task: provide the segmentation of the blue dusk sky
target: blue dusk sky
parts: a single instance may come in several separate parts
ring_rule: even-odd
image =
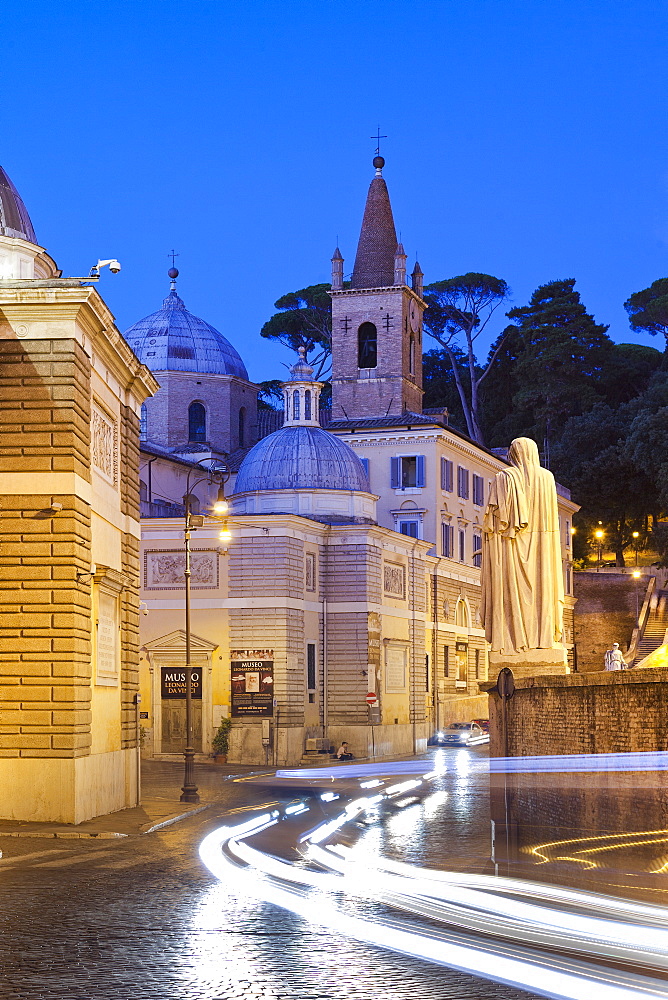
[[[99,287],[122,330],[159,307],[168,289],[168,250],[178,250],[179,290],[189,309],[217,327],[240,351],[254,380],[282,377],[288,352],[259,338],[259,331],[282,293],[330,278],[330,257],[337,240],[351,272],[375,143],[369,138],[380,124],[395,220],[412,264],[417,250],[427,282],[477,270],[503,277],[513,290],[512,305],[523,305],[537,284],[573,276],[586,306],[618,342],[637,341],[664,348],[660,339],[632,335],[622,304],[629,294],[668,274],[668,6],[665,2],[561,0],[302,0],[226,2],[222,0],[109,0],[105,3],[33,1],[4,9],[0,112],[1,160],[28,207],[39,239],[67,275],[85,275],[98,257],[119,257],[124,268],[116,277],[104,271]]]

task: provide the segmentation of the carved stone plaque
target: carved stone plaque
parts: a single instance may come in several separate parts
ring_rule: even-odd
[[[98,609],[96,633],[96,683],[100,685],[113,686],[117,685],[119,676],[118,638],[118,603],[116,597],[100,590],[98,601]]]
[[[407,649],[405,647],[389,646],[386,649],[385,682],[385,688],[386,692],[403,692],[406,686]]]
[[[144,557],[144,587],[148,590],[181,590],[185,588],[185,552],[181,550],[147,550]],[[219,584],[219,564],[218,553],[214,550],[191,550],[191,589],[216,589]]]
[[[395,563],[384,562],[383,567],[383,585],[385,594],[404,599],[405,597],[405,569],[403,565]]]
[[[117,433],[116,422],[93,403],[91,414],[91,462],[97,470],[111,485],[116,486],[118,481],[117,466]]]

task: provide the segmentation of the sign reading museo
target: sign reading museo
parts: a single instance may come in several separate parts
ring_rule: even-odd
[[[273,713],[273,660],[274,650],[231,650],[231,717],[271,717]]]
[[[184,669],[162,667],[161,672],[161,695],[163,699],[186,699],[186,673]],[[192,668],[191,675],[191,698],[202,699],[202,691],[201,670]]]

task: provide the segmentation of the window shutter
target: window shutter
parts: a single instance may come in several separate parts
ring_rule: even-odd
[[[391,461],[391,487],[397,489],[400,487],[400,459],[392,456]]]
[[[416,455],[416,487],[425,487],[425,456],[421,455]]]
[[[447,490],[447,470],[446,459],[442,457],[441,460],[441,490]]]

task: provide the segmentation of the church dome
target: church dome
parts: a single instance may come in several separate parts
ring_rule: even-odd
[[[22,239],[37,246],[37,239],[27,210],[18,192],[2,167],[0,167],[0,236]]]
[[[238,473],[235,486],[235,494],[258,491],[297,490],[339,490],[369,493],[369,484],[363,465],[353,450],[344,442],[319,426],[294,425],[284,427],[258,442],[244,459]]]
[[[240,356],[233,346],[212,326],[188,311],[172,284],[172,289],[164,301],[161,309],[139,321],[125,332],[124,337],[139,359],[153,372],[190,372],[202,374],[224,374],[237,376],[248,381],[248,373]]]

